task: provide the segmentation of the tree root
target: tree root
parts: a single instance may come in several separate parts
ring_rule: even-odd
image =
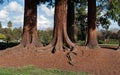
[[[72,46],[68,45],[70,46],[64,46],[66,45],[62,46],[62,50],[55,50],[60,48],[57,48],[58,46],[52,43],[51,45],[51,43],[45,47],[41,47],[36,50],[36,52],[49,52],[54,54],[56,51],[62,51],[67,52],[66,57],[68,58],[69,62],[68,63],[73,66],[74,66],[73,63],[73,59],[72,55],[76,55],[77,57],[77,46],[76,45]]]
[[[74,66],[73,61],[74,61],[72,55],[72,54],[77,56],[77,49],[74,48],[77,46],[73,46],[75,47],[72,47],[70,51],[66,54],[67,59],[68,57],[69,62],[68,63],[73,66]]]

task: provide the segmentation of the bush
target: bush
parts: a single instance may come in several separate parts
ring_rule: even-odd
[[[118,40],[114,39],[109,39],[105,40],[99,40],[98,43],[101,44],[118,44],[119,43]]]
[[[0,42],[0,50],[1,50],[15,46],[19,44],[18,42],[10,42],[8,43],[4,42]]]
[[[52,30],[49,30],[45,31],[39,31],[39,38],[40,40],[43,45],[48,45],[52,38]]]
[[[82,41],[81,40],[77,41],[78,46],[79,45],[83,45],[81,46],[85,45],[85,41]]]

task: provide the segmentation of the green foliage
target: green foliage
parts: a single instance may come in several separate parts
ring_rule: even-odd
[[[85,72],[80,73],[76,72],[64,71],[59,70],[55,69],[41,69],[36,67],[30,66],[26,66],[28,67],[18,68],[5,68],[7,67],[0,68],[0,75],[90,75],[92,74],[83,73]]]
[[[2,28],[2,23],[0,21],[0,28]]]
[[[22,31],[23,30],[20,26],[20,28],[13,28],[12,30],[12,22],[10,20],[8,23],[8,27],[6,28],[2,28],[2,24],[0,30],[0,34],[4,34],[3,35],[5,36],[4,40],[7,42],[12,42],[12,41],[16,42],[20,42]],[[2,39],[4,37],[1,35]],[[1,22],[0,21],[0,23],[1,23]]]
[[[45,31],[43,30],[39,31],[39,38],[42,44],[44,45],[48,45],[50,42],[52,38],[52,30],[50,29],[49,31],[49,29]]]
[[[76,7],[75,11],[76,9],[75,14],[75,21],[76,27],[75,31],[77,36],[77,40],[85,40],[87,29],[86,31],[87,27],[87,10],[86,12],[87,5],[87,1],[85,0],[78,0],[76,4]]]
[[[6,39],[4,40],[8,41],[12,41],[14,39],[12,35],[15,33],[12,33],[12,30],[8,28],[4,28],[4,34],[6,37]]]
[[[120,41],[120,29],[118,32],[118,38]]]
[[[98,36],[98,40],[99,44],[118,44],[118,34],[115,30],[115,32],[111,30],[106,30],[108,31],[104,30],[100,30],[102,31],[99,31]]]
[[[76,2],[75,17],[75,23],[77,26],[77,30],[76,28],[77,34],[77,40],[85,40],[86,37],[88,24],[87,23],[87,18],[88,16],[86,8],[87,10],[87,1],[85,0],[77,0]],[[96,3],[97,7],[97,13],[96,11],[97,15],[96,13],[97,18],[96,16],[97,22],[96,20],[97,26],[97,27],[101,25],[104,29],[108,30],[110,25],[111,25],[111,23],[110,19],[109,19],[107,14],[105,13],[108,12],[109,12],[107,8],[108,6],[107,7],[108,3],[107,5],[108,1],[104,0],[96,0],[97,5]]]
[[[111,23],[110,20],[105,17],[100,17],[99,21],[101,26],[105,29],[108,30]]]
[[[12,23],[13,22],[9,21],[7,26],[9,27],[7,28],[12,28]]]
[[[22,35],[22,31],[23,31],[22,27],[18,27],[20,28],[14,28],[13,31],[14,35],[13,33],[14,40],[19,41],[20,41]]]
[[[118,44],[118,40],[114,39],[108,39],[106,40],[99,40],[98,43],[101,44]]]
[[[8,43],[4,42],[0,42],[0,50],[4,50],[4,49],[13,47],[19,44],[20,43],[14,42],[10,42]]]
[[[77,44],[83,46],[85,45],[85,41],[83,41],[79,40],[78,42],[77,40]]]
[[[120,24],[119,25],[120,18],[120,11],[119,6],[120,8],[120,4],[119,0],[113,0],[115,1],[111,0],[108,0],[108,1],[107,5],[108,3],[107,8],[108,10],[106,14],[108,18],[109,18],[117,22],[118,22],[119,26]]]
[[[41,4],[45,4],[46,2],[48,7],[49,7],[53,6],[51,7],[54,7],[55,1],[56,0],[36,0],[36,3],[40,5]]]
[[[0,33],[0,39],[6,39],[6,36],[5,35]]]

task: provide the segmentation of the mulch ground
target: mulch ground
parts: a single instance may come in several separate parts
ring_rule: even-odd
[[[72,65],[68,64],[69,60],[66,56],[67,54],[67,52],[59,51],[53,54],[48,51],[36,51],[40,49],[30,48],[23,48],[25,49],[18,47],[12,48],[0,51],[0,66],[15,67],[20,67],[30,65],[39,66],[41,68],[48,68],[59,69],[69,71],[85,72],[90,74],[97,75],[120,75],[120,51],[115,50],[106,48],[90,49],[84,46],[79,46],[77,49],[77,55],[71,54],[72,61]]]

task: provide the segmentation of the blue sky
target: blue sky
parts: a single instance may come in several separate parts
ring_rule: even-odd
[[[24,12],[24,0],[10,0],[10,2],[7,2],[7,0],[4,4],[0,5],[0,21],[2,22],[2,26],[5,27],[7,26],[8,21],[12,21],[13,25],[13,27],[22,27],[23,26]],[[41,6],[38,6],[38,16],[37,20],[38,24],[37,23],[38,29],[43,29],[43,30],[47,28],[53,28],[53,22],[54,8],[50,8],[49,10],[46,6],[47,5],[41,4]]]
[[[22,27],[23,25],[24,8],[24,0],[10,0],[10,2],[7,2],[7,1],[3,4],[0,5],[0,20],[2,23],[3,27],[6,27],[8,22],[8,21],[12,21],[13,25],[13,27]],[[45,7],[47,6],[43,4],[40,6],[38,6],[38,18],[37,20],[38,24],[37,22],[38,29],[44,29],[42,30],[49,28],[53,28],[53,19],[54,15],[53,17],[54,13],[54,8],[47,9],[49,8]],[[117,24],[116,22],[112,21],[111,20],[112,24],[110,25],[110,29],[119,28],[120,30],[120,28]]]

